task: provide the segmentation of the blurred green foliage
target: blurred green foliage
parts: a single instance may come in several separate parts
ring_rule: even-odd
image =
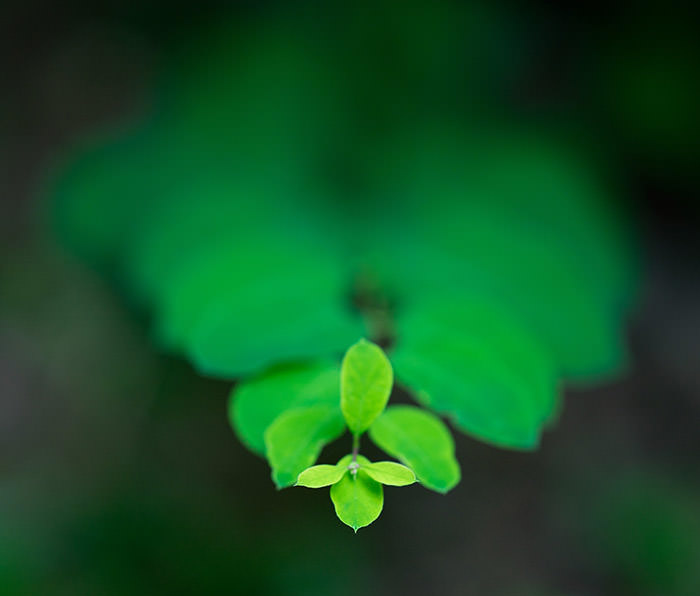
[[[223,24],[184,49],[166,70],[159,109],[139,129],[90,149],[62,175],[54,191],[54,218],[61,236],[88,260],[109,270],[154,317],[154,335],[163,346],[186,356],[202,374],[229,379],[250,376],[277,364],[335,358],[361,334],[392,343],[398,381],[424,405],[450,417],[459,429],[499,446],[522,449],[536,447],[543,427],[555,417],[559,381],[589,381],[618,372],[626,359],[620,332],[636,286],[634,247],[600,181],[582,154],[561,141],[500,121],[475,105],[473,118],[464,118],[464,108],[438,110],[441,99],[454,98],[456,91],[439,88],[467,66],[475,82],[496,74],[492,42],[483,36],[463,37],[453,21],[469,17],[459,8],[414,8],[394,22],[388,1],[380,29],[329,10],[309,19],[289,10],[242,28]],[[466,42],[484,51],[485,62],[464,64],[452,52]],[[391,47],[392,62],[372,61],[372,47]],[[260,405],[262,421],[267,415],[278,406]],[[496,11],[479,17],[497,24]],[[456,96],[478,99],[468,88]],[[426,22],[441,32],[426,34]],[[282,392],[285,376],[273,381]],[[422,96],[431,87],[437,99]],[[288,378],[287,394],[297,389]]]
[[[501,118],[498,91],[511,90],[513,105],[529,101],[519,84],[540,43],[539,30],[522,33],[548,11],[529,16],[495,5],[384,1],[355,3],[357,14],[315,6],[313,15],[262,10],[263,20],[222,23],[171,47],[155,113],[133,130],[88,141],[63,172],[52,221],[77,253],[115,278],[140,308],[153,313],[155,338],[209,374],[271,381],[258,406],[249,395],[250,432],[238,434],[249,448],[264,454],[264,432],[295,398],[332,402],[338,381],[275,379],[279,370],[333,369],[342,350],[362,333],[395,340],[391,357],[398,370],[405,353],[405,383],[418,400],[449,416],[458,427],[492,443],[515,446],[537,442],[544,421],[556,417],[561,381],[588,382],[619,369],[625,358],[619,331],[635,294],[634,249],[592,166],[566,136],[557,138],[546,119],[534,130]],[[260,511],[253,529],[231,514],[230,502],[216,514],[210,504],[185,513],[163,496],[144,504],[142,490],[125,504],[92,494],[90,508],[75,502],[69,514],[56,506],[57,486],[79,493],[85,488],[68,470],[111,478],[128,445],[141,442],[132,429],[153,389],[154,359],[100,284],[52,259],[3,252],[0,270],[0,322],[12,368],[50,386],[68,410],[65,420],[40,403],[50,424],[25,438],[30,455],[5,452],[4,480],[31,463],[32,474],[47,475],[36,462],[60,472],[60,479],[23,488],[23,495],[44,496],[40,505],[21,514],[7,481],[1,486],[0,593],[188,593],[236,585],[250,593],[368,593],[359,576],[373,565],[345,542],[304,521],[285,534],[279,521],[296,519]],[[697,171],[697,45],[691,19],[664,3],[641,27],[625,15],[626,28],[611,26],[609,44],[598,53],[599,31],[585,32],[585,68],[572,75],[601,101],[593,111],[576,97],[572,117],[607,145],[611,124],[626,144],[611,150],[647,156],[640,169]],[[697,490],[658,488],[643,473],[618,493],[605,490],[611,480],[575,467],[576,455],[605,466],[618,452],[596,457],[590,443],[555,445],[569,470],[588,481],[568,519],[591,538],[591,593],[698,594]],[[546,523],[530,534],[527,520],[546,520],[544,512],[520,515],[517,502],[537,478],[537,468],[515,475],[504,453],[491,460],[474,445],[477,456],[458,508],[445,506],[449,529],[425,540],[435,558],[422,567],[449,571],[433,584],[451,587],[455,568],[466,586],[475,576],[508,594],[581,594],[560,576],[562,561],[537,560],[524,581],[503,572],[508,562],[527,566],[538,547],[562,553],[565,571],[579,562],[572,544],[560,544]],[[182,419],[169,430],[174,445],[196,420],[181,404],[208,394],[186,374],[161,386],[158,416],[177,410]],[[173,477],[197,486],[206,458],[186,439],[167,471],[156,457],[149,470],[171,496]],[[149,2],[128,9],[171,32],[178,10]],[[392,578],[413,587],[416,559],[408,556]],[[510,521],[505,542],[528,549],[489,548],[489,539]],[[409,383],[411,356],[430,374]],[[0,130],[15,122],[2,97]],[[0,175],[14,157],[2,139]],[[430,453],[455,455],[452,437]],[[601,486],[595,509],[589,512],[589,487]],[[193,530],[189,522],[211,514],[217,520]],[[426,348],[437,343],[444,353],[434,363]],[[479,394],[506,405],[490,412]],[[243,385],[230,409],[244,408]],[[411,408],[417,418],[438,419],[424,409]],[[330,356],[328,367],[304,349]],[[96,462],[82,461],[86,443]],[[470,363],[468,378],[454,361]],[[399,458],[405,448],[384,445]],[[199,419],[200,436],[212,430]],[[504,509],[498,492],[510,493]],[[462,390],[479,380],[477,392]],[[451,487],[455,477],[434,484]]]

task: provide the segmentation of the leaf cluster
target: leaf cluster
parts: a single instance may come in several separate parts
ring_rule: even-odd
[[[413,67],[422,54],[421,69],[383,69],[371,55],[358,54],[357,39],[378,42],[361,22],[349,21],[331,37],[292,19],[263,23],[248,37],[223,25],[202,44],[187,45],[166,70],[157,109],[146,125],[84,151],[52,186],[53,226],[74,250],[125,286],[133,303],[152,314],[152,333],[158,345],[187,359],[202,375],[239,381],[230,406],[231,419],[244,444],[270,461],[277,486],[290,486],[347,427],[355,436],[365,432],[385,451],[411,468],[424,486],[445,492],[458,474],[450,436],[435,414],[447,417],[462,433],[505,449],[536,449],[544,431],[557,417],[561,384],[591,382],[619,372],[626,360],[621,330],[638,284],[633,240],[591,163],[568,142],[545,132],[487,119],[471,122],[450,110],[422,110],[421,88],[441,89],[434,81],[448,81],[455,44],[470,43],[475,55],[496,57],[487,35],[465,36],[448,13],[435,23],[418,14],[388,11],[385,31],[402,51],[395,64]],[[341,370],[337,361],[347,347],[362,336],[387,341],[394,375],[382,378],[370,343],[355,348],[367,356]],[[423,407],[384,407],[394,381]],[[471,20],[488,32],[495,22]],[[423,35],[427,22],[442,34]],[[425,459],[427,453],[445,460],[439,465]]]
[[[338,518],[356,531],[376,520],[384,506],[383,486],[406,486],[418,481],[435,490],[446,492],[459,481],[460,474],[449,432],[440,419],[413,407],[386,408],[393,386],[393,372],[390,362],[379,346],[363,339],[348,349],[343,360],[340,374],[339,403],[345,425],[353,437],[353,451],[334,465],[312,465],[324,443],[332,440],[338,435],[336,427],[325,426],[314,413],[319,406],[311,405],[282,412],[264,432],[268,458],[273,470],[273,477],[280,488],[288,486],[296,473],[295,485],[310,488],[331,487],[330,494]],[[390,461],[372,462],[359,454],[360,437],[368,430],[374,442],[404,464]],[[244,434],[250,421],[246,416],[238,416],[234,408],[233,424]],[[287,430],[284,434],[274,430],[281,425]]]

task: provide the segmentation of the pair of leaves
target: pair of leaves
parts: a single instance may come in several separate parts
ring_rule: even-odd
[[[338,518],[355,531],[370,524],[378,518],[383,508],[383,485],[394,486],[407,486],[416,482],[416,476],[410,468],[394,462],[386,461],[373,463],[362,456],[347,455],[334,466],[320,465],[309,468],[299,475],[297,486],[316,488],[331,486],[330,495]]]
[[[335,465],[329,465],[323,464],[310,467],[299,474],[296,485],[308,488],[320,488],[333,485],[340,481],[346,474],[353,475],[363,470],[371,479],[384,485],[401,487],[413,484],[416,480],[416,474],[408,467],[391,461],[371,462],[361,455],[357,455],[353,463],[353,455],[346,455]]]

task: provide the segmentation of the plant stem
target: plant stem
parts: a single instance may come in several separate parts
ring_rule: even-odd
[[[358,435],[354,435],[353,437],[352,456],[352,463],[356,463],[359,450],[360,436]]]
[[[359,435],[353,435],[352,459],[348,467],[349,470],[353,479],[356,477],[359,466],[357,459],[359,451],[359,441],[360,439]]]

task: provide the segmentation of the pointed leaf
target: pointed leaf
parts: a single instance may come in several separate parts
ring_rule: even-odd
[[[273,480],[279,489],[294,484],[301,472],[315,463],[323,447],[340,436],[345,428],[342,416],[336,407],[325,405],[316,405],[288,410],[282,413],[270,426],[265,433],[266,454],[271,467]]]
[[[409,468],[395,462],[383,461],[362,465],[361,467],[371,478],[385,485],[394,486],[406,486],[416,482],[416,477],[413,471]]]
[[[318,465],[308,468],[299,474],[296,485],[309,488],[319,488],[332,485],[338,482],[348,470],[346,466],[332,465]]]
[[[330,492],[337,516],[342,522],[351,527],[356,531],[360,528],[368,525],[378,518],[383,508],[383,489],[381,484],[368,476],[361,468],[356,475],[350,474],[345,474],[340,481],[332,486]]]
[[[393,371],[389,361],[380,347],[366,340],[362,339],[348,350],[343,360],[341,371],[341,409],[350,430],[356,435],[364,433],[385,408],[391,392],[393,381]]]
[[[420,482],[427,488],[444,494],[452,489],[460,480],[460,469],[454,454],[454,444],[449,431],[442,421],[433,414],[414,406],[394,406],[389,408],[374,422],[369,432],[371,438],[379,447],[411,468]]]

